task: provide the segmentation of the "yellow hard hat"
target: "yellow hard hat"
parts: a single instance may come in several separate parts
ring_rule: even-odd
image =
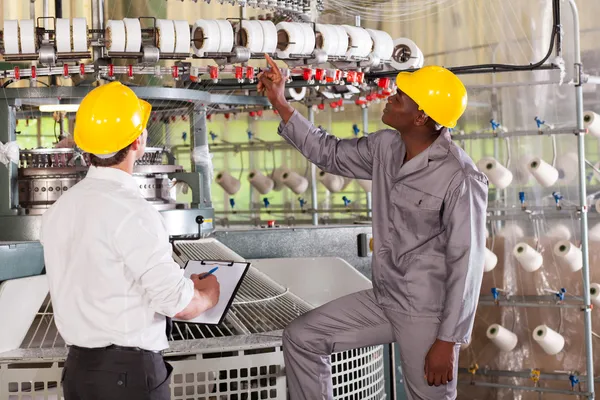
[[[74,133],[74,139],[77,146],[86,152],[99,155],[115,153],[131,144],[135,139],[141,135],[146,127],[151,111],[151,105],[147,102],[138,98],[132,90],[119,82],[111,82],[94,89],[84,97],[77,112]]]
[[[398,88],[416,102],[420,110],[422,110],[440,125],[450,128],[454,128],[458,120],[465,110],[467,103],[467,94],[465,86],[455,74],[445,68],[437,66],[426,66],[414,72],[400,72],[396,78],[396,84]]]

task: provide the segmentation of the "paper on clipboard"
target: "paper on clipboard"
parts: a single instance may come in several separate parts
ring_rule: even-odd
[[[215,267],[219,267],[213,274],[217,279],[220,285],[220,295],[219,300],[216,306],[197,317],[191,320],[184,320],[172,319],[175,321],[213,325],[217,325],[222,322],[251,263],[241,262],[213,261],[199,261],[191,260],[186,263],[184,275],[189,278],[193,274],[197,274],[201,275],[207,273]]]

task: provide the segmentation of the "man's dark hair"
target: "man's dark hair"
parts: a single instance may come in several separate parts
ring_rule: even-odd
[[[101,158],[94,155],[90,153],[90,161],[93,166],[98,167],[111,167],[119,164],[124,161],[133,143],[132,143],[127,146],[119,151],[113,156],[109,158]]]

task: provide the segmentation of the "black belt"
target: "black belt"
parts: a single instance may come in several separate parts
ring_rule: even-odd
[[[69,346],[69,347],[78,351],[87,352],[94,352],[108,350],[115,350],[124,351],[139,352],[156,353],[160,353],[160,351],[155,351],[144,349],[137,347],[130,347],[115,345],[113,344],[108,346],[96,348],[89,348],[81,347],[73,345]]]

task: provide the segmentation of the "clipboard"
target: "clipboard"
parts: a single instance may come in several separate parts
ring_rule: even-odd
[[[193,274],[201,274],[206,273],[215,267],[219,269],[213,273],[217,278],[220,284],[220,297],[216,306],[211,309],[206,311],[196,318],[189,320],[172,319],[175,321],[208,325],[218,325],[222,323],[233,302],[239,288],[248,271],[251,264],[247,262],[219,261],[204,260],[190,260],[186,262],[184,269],[184,276],[189,278]]]

